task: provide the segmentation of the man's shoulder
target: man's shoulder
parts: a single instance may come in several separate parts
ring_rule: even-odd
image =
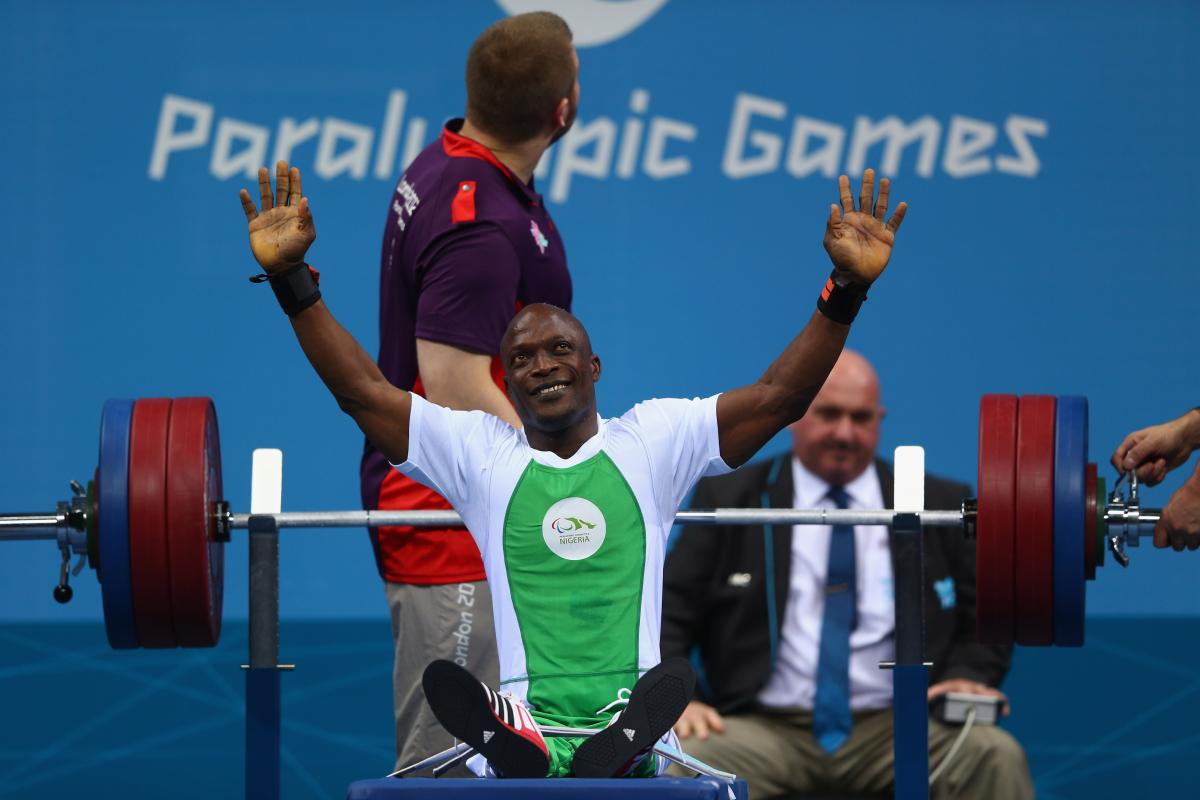
[[[511,184],[511,179],[499,166],[479,158],[466,156],[456,156],[445,153],[439,141],[435,141],[415,158],[405,171],[400,183],[408,182],[420,195],[423,205],[428,194],[430,204],[445,206],[456,203],[460,205],[473,205],[476,215],[502,216],[506,212],[515,213],[522,208],[519,194]]]
[[[441,152],[436,142],[414,159],[397,182],[396,193],[401,196],[410,191],[417,194],[423,209],[433,206],[446,207],[455,202],[459,194],[471,194],[476,201],[481,194],[495,194],[502,190],[507,191],[506,178],[496,167],[477,159],[450,157]]]
[[[436,424],[458,437],[469,439],[480,434],[486,441],[513,440],[523,443],[520,432],[503,419],[483,410],[468,410],[452,409],[430,401],[421,395],[413,393],[411,397],[414,418],[419,418],[418,425]]]
[[[609,420],[613,424],[651,431],[680,427],[681,422],[686,426],[687,420],[696,421],[710,416],[715,423],[715,410],[717,395],[707,397],[680,398],[658,397],[640,401],[619,417]]]

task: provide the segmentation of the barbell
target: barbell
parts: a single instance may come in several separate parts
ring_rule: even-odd
[[[55,539],[63,556],[55,599],[70,601],[69,574],[79,574],[86,562],[100,579],[107,638],[113,648],[205,647],[217,644],[221,627],[225,545],[234,529],[249,528],[251,514],[233,513],[223,498],[218,426],[215,407],[209,398],[109,400],[102,410],[98,467],[86,488],[72,480],[74,497],[47,514],[0,514],[0,540]],[[1135,475],[1122,494],[1119,477],[1106,501],[1106,483],[1087,460],[1088,402],[1082,397],[987,395],[981,399],[979,423],[978,498],[965,499],[960,509],[918,512],[924,526],[960,527],[977,541],[977,637],[983,643],[1078,646],[1083,644],[1086,580],[1094,579],[1108,549],[1123,567],[1129,562],[1124,550],[1152,532],[1161,512],[1140,507]],[[678,512],[676,523],[734,525],[891,525],[894,510],[745,508]],[[273,515],[278,528],[418,526],[451,528],[462,524],[454,511],[368,511],[286,512]]]

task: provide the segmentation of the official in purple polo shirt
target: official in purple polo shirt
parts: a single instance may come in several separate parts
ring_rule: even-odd
[[[467,117],[453,120],[405,171],[390,202],[381,258],[379,367],[392,383],[448,408],[486,411],[519,427],[520,423],[507,398],[498,357],[501,338],[514,313],[526,303],[549,303],[569,310],[573,294],[562,240],[534,186],[533,173],[542,155],[573,123],[579,98],[579,64],[568,25],[554,14],[539,12],[506,18],[486,29],[472,45],[466,67]],[[371,532],[378,568],[385,582],[396,647],[394,680],[398,765],[408,764],[454,743],[427,708],[420,685],[423,668],[434,659],[453,660],[493,686],[499,681],[490,597],[479,552],[468,532],[392,527]],[[360,470],[364,508],[401,509],[450,509],[447,500],[389,467],[385,457],[367,442]]]

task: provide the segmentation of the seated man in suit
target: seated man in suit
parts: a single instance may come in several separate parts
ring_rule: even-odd
[[[887,792],[892,783],[892,675],[878,663],[894,659],[894,601],[888,528],[881,526],[850,526],[745,528],[685,527],[665,565],[662,656],[686,655],[697,646],[706,681],[675,727],[688,754],[748,779],[751,799],[818,790],[873,794]],[[846,349],[805,416],[791,426],[795,452],[699,482],[692,502],[695,507],[885,508],[891,505],[893,478],[888,466],[875,458],[883,412],[877,375],[864,357]],[[951,691],[987,695],[1008,702],[997,688],[1008,669],[1012,648],[979,645],[975,640],[975,547],[956,527],[925,530],[926,656],[933,662],[929,698]],[[1034,792],[1023,750],[1006,731],[991,725],[976,725],[930,790],[934,797],[1032,798]],[[928,476],[924,491],[930,509],[955,509],[970,487]],[[961,728],[930,720],[930,766],[936,766],[950,750]]]

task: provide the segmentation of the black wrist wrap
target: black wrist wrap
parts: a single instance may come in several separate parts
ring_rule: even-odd
[[[269,277],[268,281],[282,309],[290,317],[296,315],[314,304],[322,297],[318,287],[319,273],[303,262],[283,272]]]
[[[836,280],[837,274],[836,269],[830,276],[817,301],[817,308],[820,312],[833,321],[843,324],[851,324],[855,318],[862,304],[867,298],[868,286],[852,282],[841,285]]]

